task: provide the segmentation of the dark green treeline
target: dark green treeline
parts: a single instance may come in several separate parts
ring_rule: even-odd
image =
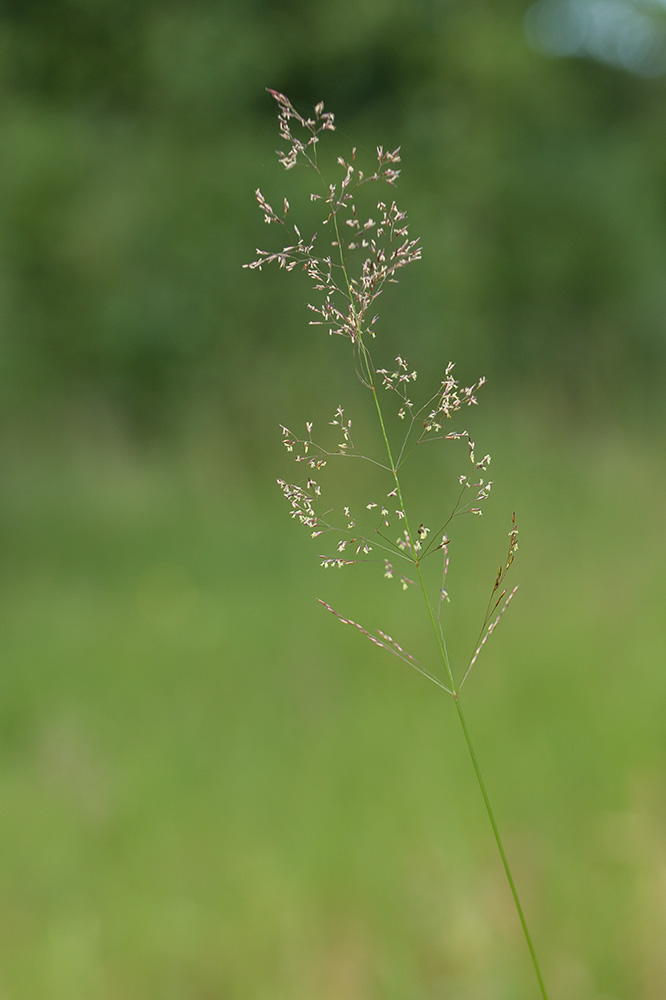
[[[420,361],[439,365],[454,357],[472,377],[484,370],[511,392],[556,392],[575,407],[613,407],[660,394],[666,356],[666,144],[664,140],[665,79],[646,79],[587,59],[548,59],[528,47],[523,24],[527,3],[375,0],[277,4],[263,0],[182,3],[105,0],[8,0],[0,21],[2,167],[0,245],[3,348],[0,393],[5,413],[26,415],[62,405],[112,412],[136,426],[162,428],[195,402],[234,417],[246,415],[248,385],[269,389],[281,372],[299,365],[301,339],[320,335],[307,327],[303,284],[240,270],[257,245],[271,244],[252,199],[256,185],[279,200],[285,184],[297,201],[298,182],[282,176],[272,153],[278,142],[268,85],[283,90],[304,110],[322,98],[339,122],[332,149],[371,151],[377,143],[403,146],[403,172],[398,199],[423,242],[424,255],[382,315],[387,344],[418,332]]]

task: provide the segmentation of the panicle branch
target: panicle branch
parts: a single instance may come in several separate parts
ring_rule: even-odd
[[[324,102],[319,102],[314,109],[314,118],[304,118],[294,107],[289,99],[284,94],[267,87],[268,91],[278,104],[278,115],[280,136],[291,146],[287,152],[277,151],[278,158],[285,169],[292,169],[301,157],[313,165],[314,147],[319,140],[320,133],[324,131],[334,131],[334,114],[324,111]],[[306,134],[305,141],[292,133],[291,122],[296,122]]]
[[[512,526],[509,536],[509,545],[506,561],[498,570],[490,597],[485,617],[477,645],[460,684],[461,688],[472,669],[488,639],[499,623],[518,589],[517,585],[507,594],[507,590],[503,586],[504,580],[514,560],[515,554],[518,548],[518,530],[514,513],[512,517]],[[501,604],[501,609],[497,612]]]
[[[433,674],[423,667],[417,659],[407,652],[389,635],[380,629],[376,629],[376,635],[372,633],[356,622],[341,615],[324,600],[319,599],[319,603],[332,613],[341,623],[350,625],[358,630],[364,635],[375,645],[395,655],[448,693],[452,694],[449,688]]]

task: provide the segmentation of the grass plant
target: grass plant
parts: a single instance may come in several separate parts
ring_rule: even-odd
[[[280,135],[287,148],[277,153],[284,169],[307,168],[315,176],[316,190],[310,192],[310,203],[323,208],[323,236],[304,236],[300,226],[291,222],[291,205],[286,197],[277,212],[259,189],[254,192],[266,223],[284,231],[286,241],[280,250],[257,250],[257,258],[245,267],[257,269],[272,263],[288,271],[303,269],[313,285],[314,300],[308,303],[312,326],[321,326],[331,335],[348,340],[355,375],[367,392],[378,448],[368,449],[364,442],[373,435],[339,404],[327,424],[334,430],[320,435],[309,418],[300,433],[281,426],[283,445],[305,472],[296,482],[277,479],[293,517],[307,528],[313,538],[330,542],[328,551],[320,556],[323,569],[340,569],[362,565],[377,566],[387,581],[420,594],[426,627],[431,632],[439,667],[426,666],[383,628],[371,628],[345,615],[321,598],[320,603],[342,623],[353,627],[374,644],[415,669],[453,702],[542,998],[548,997],[528,924],[462,704],[462,690],[517,590],[506,582],[519,543],[515,515],[511,516],[506,557],[495,573],[481,626],[468,658],[460,667],[449,656],[448,582],[451,559],[457,557],[460,519],[480,516],[493,484],[488,478],[491,456],[479,457],[474,439],[458,422],[465,408],[476,405],[485,377],[465,386],[454,375],[454,362],[448,362],[438,386],[420,402],[413,401],[417,373],[400,353],[390,367],[376,367],[374,342],[378,331],[377,298],[397,279],[400,269],[421,259],[420,241],[410,237],[406,214],[398,208],[392,192],[399,178],[400,151],[377,147],[375,165],[368,171],[358,166],[356,149],[347,157],[337,156],[338,179],[332,182],[321,164],[320,142],[325,133],[335,131],[334,116],[318,103],[311,118],[302,116],[284,94],[269,90],[277,104]],[[459,472],[436,507],[426,514],[418,477],[442,465],[432,446],[454,448],[457,441],[466,447],[467,472]],[[337,477],[355,496],[338,498],[332,468],[339,471],[339,462],[354,463],[354,474]],[[426,469],[416,456],[428,450]],[[417,466],[417,476],[410,475],[410,467]]]

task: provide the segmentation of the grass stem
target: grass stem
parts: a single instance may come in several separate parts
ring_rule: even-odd
[[[458,694],[456,691],[453,695],[459,719],[462,728],[477,780],[490,822],[516,909],[528,948],[543,1000],[548,1000],[548,997],[535,950],[515,883],[501,837],[494,813],[471,739]]]

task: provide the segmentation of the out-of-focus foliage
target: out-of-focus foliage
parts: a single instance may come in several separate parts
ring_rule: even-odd
[[[252,2],[132,3],[51,0],[29,4],[7,3],[0,27],[2,57],[0,120],[3,138],[0,239],[3,355],[1,390],[5,408],[57,398],[101,405],[140,421],[160,422],[184,403],[223,400],[231,415],[247,412],[238,375],[249,370],[268,392],[276,370],[291,368],[307,330],[307,314],[298,310],[303,288],[276,275],[261,280],[239,268],[266,239],[251,196],[258,183],[279,196],[285,181],[271,155],[278,139],[266,84],[280,88],[305,109],[320,98],[337,115],[339,147],[402,144],[404,175],[399,196],[424,244],[424,263],[406,280],[385,335],[399,340],[404,325],[421,330],[421,360],[470,357],[510,388],[560,385],[566,398],[613,405],[655,377],[665,358],[666,150],[663,141],[664,78],[646,79],[581,59],[549,59],[530,49],[522,24],[528,5],[421,1],[413,4],[345,1],[317,4]]]
[[[462,522],[451,564],[450,648],[460,665],[471,653],[515,506],[521,531],[517,601],[465,691],[482,762],[552,996],[650,1000],[666,997],[666,915],[659,874],[665,870],[664,623],[661,422],[636,436],[625,410],[659,397],[666,352],[664,79],[639,77],[583,58],[549,58],[530,47],[523,23],[531,0],[362,0],[282,1],[6,0],[0,16],[0,419],[2,558],[0,565],[0,780],[4,820],[0,830],[0,996],[20,1000],[159,998],[273,1000],[389,997],[518,1000],[534,996],[531,972],[462,742],[434,689],[317,607],[315,594],[367,625],[388,628],[418,656],[424,640],[407,595],[380,576],[321,572],[315,542],[291,522],[271,478],[294,468],[269,430],[280,420],[326,420],[338,402],[354,407],[347,343],[307,326],[305,276],[240,268],[277,235],[262,224],[252,189],[309,210],[307,179],[278,167],[275,107],[263,87],[278,87],[304,110],[322,98],[338,118],[330,149],[374,159],[374,144],[402,145],[404,173],[396,193],[425,254],[379,302],[378,364],[405,353],[427,392],[452,358],[466,383],[485,373],[491,382],[470,427],[498,470],[491,506],[481,521]],[[448,505],[458,465],[426,466],[422,502]],[[589,418],[621,409],[619,428]]]

